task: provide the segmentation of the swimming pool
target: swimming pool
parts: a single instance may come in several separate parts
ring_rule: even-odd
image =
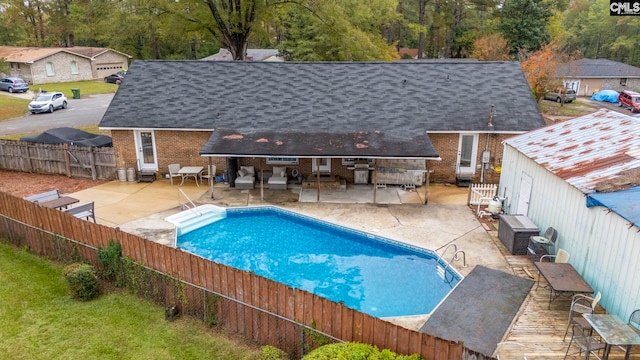
[[[176,245],[182,249],[219,263],[243,270],[307,291],[376,317],[391,317],[428,314],[444,299],[463,277],[449,266],[445,278],[438,276],[438,266],[442,270],[445,264],[436,253],[363,232],[350,229],[275,207],[267,207],[229,208],[225,218],[178,236]]]

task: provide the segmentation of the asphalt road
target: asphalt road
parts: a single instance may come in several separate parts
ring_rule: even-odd
[[[102,118],[112,99],[115,94],[96,94],[94,95],[84,96],[80,99],[68,99],[68,105],[67,109],[56,110],[52,113],[32,114],[25,108],[25,116],[10,120],[0,122],[0,135],[9,135],[38,132],[59,127],[73,127],[98,124]]]

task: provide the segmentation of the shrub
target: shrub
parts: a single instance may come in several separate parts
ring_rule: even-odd
[[[387,349],[380,351],[374,346],[367,344],[349,342],[347,343],[339,343],[324,345],[312,351],[302,358],[305,360],[333,360],[337,359],[344,360],[419,360],[423,358],[419,355],[415,354],[407,356],[403,355],[399,355]]]
[[[122,248],[120,243],[110,240],[107,247],[97,250],[98,259],[102,267],[102,275],[106,280],[115,281],[116,286],[120,287],[124,285],[123,268],[121,257]]]
[[[74,263],[65,267],[63,273],[71,289],[72,297],[84,301],[88,301],[94,299],[99,295],[98,286],[98,279],[94,267],[88,264]]]
[[[289,357],[287,353],[273,346],[267,345],[262,347],[259,355],[258,360],[289,360]]]

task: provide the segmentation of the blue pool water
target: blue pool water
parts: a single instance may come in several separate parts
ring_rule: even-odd
[[[252,272],[292,287],[302,289],[337,302],[343,302],[346,306],[377,317],[405,316],[430,313],[462,278],[450,267],[444,279],[438,275],[437,267],[445,265],[433,251],[416,248],[391,240],[324,222],[274,207],[259,207],[255,208],[228,209],[226,218],[179,236],[176,245],[184,250],[225,265]]]

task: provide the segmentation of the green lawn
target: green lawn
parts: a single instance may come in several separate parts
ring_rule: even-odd
[[[84,303],[72,300],[60,266],[5,244],[0,244],[0,340],[0,352],[4,358],[19,359],[198,359],[245,359],[259,351],[235,342],[207,328],[199,321],[184,316],[171,323],[164,320],[164,308],[129,294],[103,294],[96,300]]]
[[[71,89],[78,88],[81,96],[104,93],[113,93],[117,91],[118,85],[107,83],[100,81],[80,81],[76,82],[57,83],[34,85],[30,85],[30,90],[35,93],[41,90],[50,91],[59,91],[64,93],[67,98],[72,99],[74,94]],[[12,96],[8,94],[0,94],[0,121],[14,118],[22,116],[28,113],[28,105],[31,100]]]

